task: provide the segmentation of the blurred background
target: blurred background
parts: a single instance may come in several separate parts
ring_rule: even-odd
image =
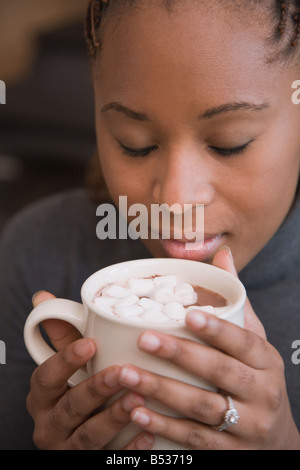
[[[84,185],[85,172],[96,145],[94,129],[94,115],[92,85],[84,35],[84,20],[88,0],[0,0],[0,79],[6,83],[6,105],[0,104],[0,231],[8,219],[17,211],[32,201],[53,193]]]

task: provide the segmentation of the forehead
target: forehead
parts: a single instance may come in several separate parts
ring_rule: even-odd
[[[157,100],[174,100],[174,96],[183,102],[190,102],[198,94],[210,104],[224,102],[226,98],[237,99],[256,93],[254,97],[264,99],[271,89],[276,93],[279,87],[278,76],[284,74],[284,67],[271,67],[266,64],[267,50],[267,40],[274,25],[271,21],[267,21],[266,8],[237,8],[237,1],[234,8],[220,7],[220,3],[212,0],[208,9],[207,2],[189,2],[179,5],[170,12],[157,6],[157,2],[142,3],[137,7],[122,9],[120,14],[110,14],[104,22],[101,51],[95,64],[95,88],[104,95],[108,94],[116,98],[123,95],[133,101],[143,95],[146,101],[148,95],[153,103]]]

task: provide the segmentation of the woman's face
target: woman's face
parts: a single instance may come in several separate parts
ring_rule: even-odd
[[[239,19],[236,13],[223,9],[212,8],[208,11],[200,6],[180,7],[171,14],[161,8],[143,4],[140,8],[131,8],[118,17],[109,18],[103,32],[103,46],[93,68],[96,105],[96,127],[100,160],[106,183],[113,200],[117,203],[119,196],[127,196],[128,204],[143,203],[150,213],[151,204],[192,204],[195,209],[197,204],[204,204],[204,223],[205,239],[203,247],[188,251],[184,249],[186,240],[144,240],[146,245],[155,257],[181,257],[210,262],[217,249],[226,244],[231,248],[238,271],[245,267],[272,237],[285,218],[293,202],[298,181],[300,160],[300,107],[292,103],[292,82],[300,78],[300,70],[293,65],[266,65],[266,41],[274,24],[266,24],[266,17],[260,22],[262,11],[243,12]]]

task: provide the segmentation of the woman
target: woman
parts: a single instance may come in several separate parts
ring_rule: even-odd
[[[127,195],[129,205],[138,202],[150,209],[151,204],[205,204],[205,241],[203,249],[184,250],[185,240],[120,240],[96,241],[94,209],[80,193],[60,196],[37,205],[14,221],[3,237],[0,260],[9,268],[2,280],[11,299],[3,323],[9,339],[15,333],[7,350],[16,347],[16,330],[24,324],[30,293],[44,289],[33,298],[34,305],[54,295],[78,299],[81,282],[93,271],[113,262],[148,256],[189,258],[214,264],[239,276],[247,288],[246,328],[242,329],[202,313],[188,315],[186,322],[210,347],[153,332],[144,332],[138,346],[148,353],[162,357],[208,380],[225,393],[215,394],[138,369],[132,365],[110,368],[69,390],[67,379],[96,353],[91,339],[79,339],[77,333],[61,322],[48,321],[45,327],[58,353],[33,372],[27,405],[34,422],[34,443],[41,449],[101,449],[131,420],[144,430],[125,449],[151,449],[157,434],[192,449],[300,449],[299,371],[292,361],[292,344],[299,334],[299,205],[298,188],[300,157],[300,107],[292,103],[292,83],[300,77],[299,52],[300,26],[298,1],[282,2],[271,0],[262,3],[238,1],[94,1],[90,2],[87,25],[87,38],[91,57],[99,160],[107,188],[113,203],[118,204],[119,195]],[[145,399],[149,396],[169,405],[187,418],[179,420],[154,413],[145,407]],[[16,357],[13,375],[22,377],[23,385],[30,368],[25,352],[18,351],[24,363],[20,372]],[[125,396],[101,412],[94,412],[123,387],[129,389]],[[234,425],[227,427],[223,421],[230,404],[237,409],[239,416]],[[23,234],[22,247],[15,246],[21,229]]]

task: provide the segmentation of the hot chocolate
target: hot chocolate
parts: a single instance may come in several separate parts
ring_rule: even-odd
[[[227,308],[228,304],[225,298],[214,292],[203,288],[199,286],[194,286],[180,280],[178,276],[174,275],[165,276],[159,275],[146,278],[137,278],[117,283],[115,282],[108,284],[97,291],[93,299],[96,308],[101,308],[101,311],[114,315],[120,318],[127,318],[131,320],[161,323],[166,322],[183,321],[187,313],[192,309],[200,309],[209,313],[217,315],[224,312]]]

